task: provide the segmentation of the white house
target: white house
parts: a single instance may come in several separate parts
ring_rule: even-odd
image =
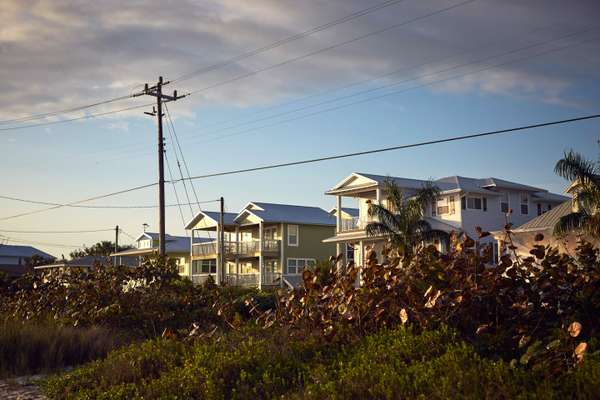
[[[516,226],[520,225],[564,202],[568,197],[551,193],[543,189],[496,178],[471,178],[459,176],[452,176],[431,181],[431,183],[439,188],[440,194],[436,204],[431,204],[425,211],[425,219],[435,230],[464,232],[473,238],[477,236],[475,229],[478,225],[485,231],[499,230],[505,225],[507,217]],[[336,235],[324,241],[337,244],[338,254],[342,252],[344,244],[354,246],[354,260],[364,260],[366,246],[371,245],[380,250],[384,240],[376,237],[368,237],[364,229],[371,219],[368,215],[368,201],[376,202],[385,205],[384,181],[390,179],[401,188],[405,196],[410,197],[429,182],[422,180],[361,173],[353,173],[325,193],[336,197],[336,209],[346,209],[348,201],[359,210],[359,215],[348,220],[344,212],[336,214]],[[439,248],[443,250],[443,243]]]

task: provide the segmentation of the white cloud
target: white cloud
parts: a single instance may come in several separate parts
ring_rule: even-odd
[[[0,4],[3,23],[0,29],[0,91],[0,119],[60,109],[129,93],[146,81],[154,81],[160,73],[168,79],[221,61],[372,5],[371,1],[339,0],[307,2],[266,0],[181,1],[177,3],[109,0],[77,3],[64,0],[4,0]],[[524,36],[536,40],[577,30],[596,21],[600,13],[597,1],[503,1],[480,0],[424,20],[241,80],[204,91],[178,104],[177,111],[190,116],[199,105],[216,104],[241,107],[274,103],[283,99],[374,76],[441,56],[456,56],[457,60],[467,60],[464,54],[485,43],[495,41],[500,50],[521,45]],[[208,86],[406,20],[455,4],[456,0],[407,1],[353,21],[175,85],[182,92]],[[523,96],[549,102],[568,104],[567,93],[578,77],[573,71],[597,74],[600,59],[584,47],[579,55],[574,49],[568,58],[552,58],[553,68],[517,65],[469,76],[441,85],[442,90],[484,92],[494,94]],[[123,106],[114,104],[98,109],[103,111]],[[428,67],[434,70],[444,66],[440,64]],[[142,115],[137,109],[127,115]]]

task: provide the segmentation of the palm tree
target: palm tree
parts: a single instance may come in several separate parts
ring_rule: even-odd
[[[439,189],[429,182],[413,196],[407,198],[401,189],[391,180],[385,180],[384,185],[384,191],[387,197],[387,206],[371,203],[368,212],[370,217],[375,217],[376,222],[369,223],[366,227],[366,233],[370,236],[383,236],[388,238],[393,246],[397,248],[401,256],[411,255],[419,244],[437,239],[442,240],[448,240],[448,233],[432,229],[429,223],[423,219],[425,210],[431,203],[435,204],[439,195]]]
[[[574,212],[564,216],[558,221],[554,228],[555,235],[562,235],[572,232],[578,232],[589,235],[593,237],[600,238],[600,166],[586,159],[581,155],[572,151],[565,152],[564,157],[557,162],[555,166],[555,172],[560,176],[570,181],[575,183],[574,206]]]

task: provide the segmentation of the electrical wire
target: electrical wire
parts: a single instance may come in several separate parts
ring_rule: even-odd
[[[8,131],[24,129],[28,128],[46,126],[82,120],[119,113],[131,110],[143,108],[153,105],[155,103],[147,103],[149,104],[138,105],[105,112],[92,114],[87,115],[79,117],[54,121],[43,122],[34,124],[4,127],[0,127],[0,131]]]
[[[73,248],[81,248],[82,246],[67,244],[50,243],[46,242],[36,242],[21,240],[19,238],[15,238],[4,236],[0,236],[0,238],[9,242],[25,244],[36,245],[46,246],[50,247]]]
[[[12,233],[33,234],[74,234],[93,233],[106,232],[110,231],[114,231],[114,228],[109,228],[107,229],[81,230],[12,230],[0,229],[0,232]]]
[[[391,151],[432,145],[436,144],[452,142],[497,135],[529,130],[544,127],[600,118],[600,114],[593,114],[584,116],[535,124],[517,127],[466,135],[457,136],[434,140],[418,142],[411,144],[393,146],[370,150],[336,155],[291,162],[287,162],[250,168],[233,170],[202,175],[193,176],[189,179],[195,180],[221,176],[238,174],[265,170],[307,164],[360,156],[381,153]]]
[[[570,123],[600,118],[600,114],[592,114],[572,118],[539,123],[528,125],[504,129],[451,137],[408,144],[386,147],[370,150],[322,157],[305,160],[266,165],[262,166],[214,173],[203,175],[192,176],[188,179],[196,180],[228,175],[238,174],[313,163],[360,156],[381,153],[391,151],[432,145],[498,135],[514,132],[526,132],[530,130],[549,126],[562,125]],[[157,185],[159,183],[151,183],[153,184],[142,185],[69,203],[68,204],[78,204],[130,192],[139,190]],[[43,212],[67,206],[67,204],[1,218],[0,220],[6,220]]]
[[[83,204],[73,205],[51,202],[39,201],[8,196],[0,195],[0,199],[22,202],[32,204],[77,208],[100,209],[154,209],[160,207],[157,205],[81,205]],[[165,204],[165,207],[172,207],[185,206],[199,204],[207,204],[220,201],[218,200],[208,200],[198,201],[194,203]]]
[[[405,0],[388,0],[376,5],[350,14],[343,17],[293,35],[269,44],[241,54],[221,62],[204,67],[183,75],[171,80],[172,83],[188,79],[193,76],[205,73],[231,65],[239,61],[276,48],[286,44],[325,30],[337,25],[356,19],[363,16],[404,1]]]
[[[442,13],[468,4],[478,0],[465,0],[461,2],[448,7],[437,10],[387,27],[358,36],[348,40],[295,57],[285,60],[281,62],[240,75],[188,92],[185,96],[188,96],[238,81],[276,68],[317,55],[364,39],[390,31],[414,22],[420,21],[425,19]]]
[[[177,203],[180,203],[178,193],[176,187],[176,182],[173,178],[172,172],[168,158],[166,151],[164,157],[166,162],[170,180],[169,182],[171,183],[173,188]],[[185,230],[185,228],[186,224],[184,215],[181,206],[178,207],[184,230]],[[193,214],[192,217],[193,219]]]

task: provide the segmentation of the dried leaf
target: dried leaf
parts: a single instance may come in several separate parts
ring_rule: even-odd
[[[571,337],[578,337],[582,329],[582,325],[578,322],[574,322],[570,324],[568,328],[568,333],[569,333]]]
[[[408,314],[405,308],[402,308],[399,314],[400,319],[403,325],[404,324],[408,322]]]

